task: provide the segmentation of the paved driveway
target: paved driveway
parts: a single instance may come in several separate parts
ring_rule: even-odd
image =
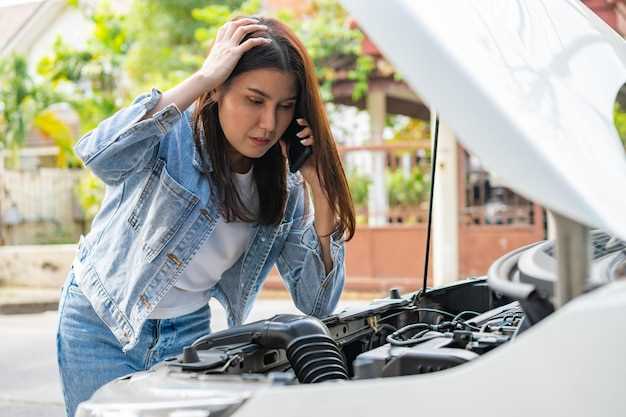
[[[0,417],[64,417],[60,385],[56,367],[55,342],[56,311],[36,314],[8,315],[0,315]],[[249,322],[269,317],[277,313],[299,313],[290,300],[275,300],[259,299],[251,312]],[[218,330],[227,327],[224,311],[219,304],[212,301],[213,329]],[[363,301],[348,301],[340,303],[343,306],[363,304]]]

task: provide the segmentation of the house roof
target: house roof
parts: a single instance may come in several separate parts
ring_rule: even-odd
[[[61,0],[9,0],[0,3],[0,56],[10,55],[12,53],[23,53],[27,52],[38,37],[42,33],[47,29],[52,21],[57,18],[59,14],[66,6],[66,2]]]

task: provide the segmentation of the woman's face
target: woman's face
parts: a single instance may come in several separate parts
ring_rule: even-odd
[[[246,171],[250,165],[249,158],[258,158],[264,155],[279,139],[294,117],[294,111],[296,100],[296,77],[291,73],[273,69],[258,69],[245,72],[237,76],[227,85],[217,90],[218,113],[222,129],[233,150],[231,162],[237,171]]]

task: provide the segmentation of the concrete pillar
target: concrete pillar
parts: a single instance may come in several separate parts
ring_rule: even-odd
[[[557,282],[555,288],[555,301],[556,307],[560,308],[570,300],[582,294],[585,290],[591,266],[592,252],[589,229],[584,225],[555,212],[551,212],[555,226],[556,232]]]
[[[386,192],[385,173],[386,160],[384,151],[374,151],[370,153],[371,161],[371,170],[370,174],[372,179],[368,200],[369,226],[376,226],[384,225],[388,222],[386,218],[388,205]],[[386,111],[386,99],[384,90],[371,89],[368,93],[367,100],[367,105],[370,121],[370,137],[373,144],[383,144],[383,134]]]
[[[439,126],[437,162],[435,177],[435,183],[433,207],[432,242],[433,281],[434,287],[459,279],[459,246],[458,242],[459,224],[458,189],[457,142],[451,130],[440,121]],[[431,111],[431,136],[434,140],[435,122],[436,112]]]

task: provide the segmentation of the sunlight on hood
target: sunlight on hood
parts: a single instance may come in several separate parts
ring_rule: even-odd
[[[613,123],[613,105],[617,92],[626,80],[626,49],[622,38],[577,0],[448,0],[426,1],[396,0],[376,1],[342,0],[343,5],[409,84],[457,135],[463,146],[479,157],[485,167],[522,195],[575,220],[626,239],[626,199],[623,194],[626,183],[626,156]]]

